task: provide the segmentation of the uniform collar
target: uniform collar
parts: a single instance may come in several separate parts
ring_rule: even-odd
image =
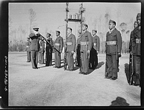
[[[109,30],[109,34],[111,34],[113,30],[117,29],[116,28],[112,28],[114,29]]]
[[[68,37],[72,34],[71,32],[69,35],[68,33]]]

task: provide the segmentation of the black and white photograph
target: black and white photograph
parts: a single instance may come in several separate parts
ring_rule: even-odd
[[[8,5],[8,106],[87,106],[141,106],[141,70],[140,72],[141,63],[141,2],[9,2]]]

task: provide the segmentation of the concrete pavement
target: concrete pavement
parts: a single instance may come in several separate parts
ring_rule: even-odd
[[[93,71],[89,74],[87,75],[79,74],[79,69],[76,69],[76,70],[72,72],[68,71],[64,71],[63,67],[59,69],[53,68],[53,66],[47,67],[46,68],[44,64],[38,65],[39,69],[32,69],[31,63],[26,62],[26,53],[20,53],[14,52],[16,53],[9,53],[9,105],[12,106],[109,106],[113,100],[115,100],[117,96],[124,98],[130,105],[131,106],[140,106],[140,91],[141,91],[140,87],[136,86],[131,86],[127,83],[126,76],[124,70],[124,65],[129,61],[127,53],[120,58],[120,70],[118,74],[118,79],[114,81],[113,80],[105,79],[104,75],[105,67],[105,54],[99,54],[99,68]]]

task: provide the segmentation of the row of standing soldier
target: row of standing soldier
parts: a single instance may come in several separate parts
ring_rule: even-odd
[[[67,62],[68,68],[70,71],[74,70],[74,61],[73,56],[75,52],[77,55],[76,60],[77,58],[77,64],[80,68],[80,73],[85,74],[89,73],[89,68],[94,69],[95,69],[98,64],[98,60],[97,56],[98,52],[100,49],[100,41],[98,36],[96,36],[97,31],[95,30],[92,31],[92,36],[91,33],[86,29],[88,29],[88,25],[83,23],[82,28],[82,33],[79,32],[79,36],[76,44],[76,39],[75,35],[72,34],[72,28],[68,28],[67,33],[68,33],[68,37],[66,39],[65,45],[64,45],[63,41],[63,39],[60,35],[60,31],[56,31],[56,35],[57,37],[54,43],[52,43],[52,39],[50,38],[50,34],[48,34],[48,38],[47,41],[49,38],[50,45],[54,45],[54,47],[59,51],[54,51],[55,53],[55,67],[60,69],[61,65],[61,54],[63,47],[63,46],[65,46],[66,58]],[[110,19],[109,24],[109,30],[106,35],[106,57],[105,74],[105,78],[115,80],[118,78],[119,64],[119,57],[121,57],[122,42],[122,38],[120,32],[115,28],[116,24],[116,22]],[[130,39],[130,46],[131,50],[130,51],[134,57],[133,56],[134,60],[133,65],[135,76],[137,80],[135,82],[138,86],[140,82],[140,49],[141,33],[140,24],[141,18],[139,13],[137,16],[137,20],[138,26],[132,31]],[[28,54],[30,54],[29,50],[30,52],[31,50],[31,56],[32,66],[33,68],[37,68],[37,54],[39,50],[38,48],[40,38],[43,41],[40,34],[38,34],[38,28],[34,28],[34,32],[30,34],[29,38],[31,38],[30,51],[29,49]],[[47,45],[46,54],[46,64],[47,66],[52,65],[52,50],[53,50],[52,46]],[[31,57],[28,57],[28,61],[29,59]]]
[[[129,77],[129,81],[128,79],[130,85],[141,86],[140,83],[141,85],[140,80],[140,73],[141,57],[141,15],[139,12],[136,17],[136,20],[134,24],[134,29],[131,33],[130,38],[130,43],[129,47],[130,57],[130,64],[129,69],[130,67],[129,71],[130,75]]]

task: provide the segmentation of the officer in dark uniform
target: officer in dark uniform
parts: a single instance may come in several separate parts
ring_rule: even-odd
[[[132,51],[134,58],[134,66],[135,74],[136,78],[135,85],[140,85],[140,69],[141,55],[141,15],[142,14],[138,13],[136,18],[137,20],[138,25],[133,31],[133,33],[131,37],[132,45]]]
[[[92,47],[92,38],[91,33],[87,31],[88,27],[88,25],[87,24],[83,24],[82,28],[83,32],[80,39],[80,43],[81,49],[80,47],[81,57],[81,62],[80,69],[80,73],[85,74],[87,74],[89,71],[89,65],[90,51]]]
[[[116,22],[112,20],[110,20],[109,23],[109,27],[110,31],[108,33],[107,31],[106,38],[106,72],[105,77],[108,78],[113,79],[111,80],[116,80],[118,76],[117,77],[118,67],[118,60],[119,56],[121,56],[122,40],[122,38],[120,32],[115,28],[116,24]]]
[[[31,41],[30,43],[30,38],[28,36],[26,45],[27,57],[27,62],[30,62],[31,60],[31,56],[30,45]]]
[[[98,30],[92,30],[92,34],[93,38],[92,36],[93,40],[92,48],[90,52],[90,64],[89,62],[90,66],[89,64],[90,68],[91,69],[95,69],[97,67],[98,63],[98,53],[100,49],[100,38],[96,35],[97,31]]]
[[[130,55],[129,64],[129,71],[130,75],[129,73],[130,78],[129,76],[130,79],[132,76],[132,80],[131,83],[129,78],[129,81],[130,84],[135,84],[136,80],[135,72],[134,63],[133,51],[131,50],[133,50],[132,45],[132,40],[133,32],[134,30],[133,30],[130,35],[130,39],[129,48]],[[134,23],[134,29],[138,26],[138,24],[136,20]],[[133,73],[133,77],[132,75]]]
[[[79,67],[80,67],[80,41],[81,35],[81,31],[80,30],[78,31],[79,35],[77,40],[76,51],[76,59],[77,63],[76,66]]]
[[[41,40],[41,37],[39,33],[38,32],[39,28],[33,28],[33,32],[28,36],[31,38],[31,43],[30,48],[31,52],[31,56],[32,68],[34,69],[38,69],[37,65],[38,63],[38,52],[40,48],[39,41],[40,38]]]
[[[63,48],[63,38],[60,36],[60,31],[56,31],[56,36],[58,37],[56,39],[54,43],[54,46],[58,51],[54,50],[55,53],[55,68],[60,68],[61,67],[61,53]],[[58,52],[58,51],[60,51]],[[60,52],[60,53],[59,53]]]
[[[72,28],[68,27],[67,31],[68,37],[66,39],[66,54],[67,52],[66,58],[68,65],[68,70],[71,71],[74,69],[74,60],[73,56],[75,51],[76,45],[76,39],[74,34],[72,34]]]
[[[44,64],[44,58],[45,46],[45,42],[43,40],[39,40],[40,47],[39,54],[39,62],[40,64]]]
[[[47,33],[47,42],[46,42],[46,66],[51,66],[52,65],[52,52],[53,52],[53,49],[52,46],[53,46],[53,41],[52,38],[50,38],[51,35],[50,33]],[[49,44],[47,42],[49,42]],[[50,45],[49,44],[50,44]]]

